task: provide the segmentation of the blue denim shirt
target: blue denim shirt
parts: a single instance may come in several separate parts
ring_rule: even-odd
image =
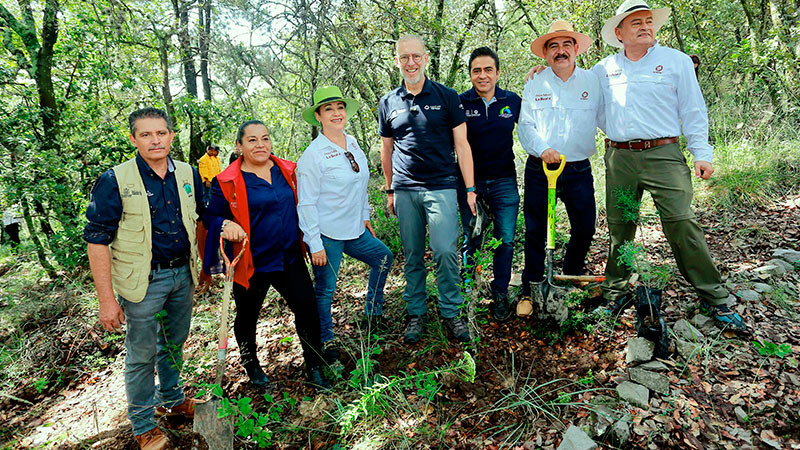
[[[178,188],[175,178],[175,165],[168,156],[168,170],[163,180],[137,153],[136,162],[146,190],[150,209],[152,228],[152,263],[161,263],[189,255],[190,250],[189,238],[183,225]],[[86,211],[87,224],[84,229],[83,239],[89,243],[108,245],[114,240],[122,214],[122,202],[117,181],[113,170],[108,170],[98,178],[92,190],[90,201]],[[203,185],[197,169],[193,168],[194,185],[196,204],[196,211],[199,217],[205,212],[201,194]]]

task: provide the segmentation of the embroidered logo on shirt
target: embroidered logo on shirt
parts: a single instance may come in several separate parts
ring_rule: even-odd
[[[441,105],[425,105],[424,108],[426,110],[439,110],[441,109]],[[462,106],[461,106],[462,108],[464,107]]]
[[[136,190],[132,190],[127,187],[124,187],[121,192],[120,194],[122,198],[128,198],[134,196],[138,196],[142,195],[141,191]],[[151,192],[147,192],[148,196],[152,196]]]
[[[607,78],[613,78],[618,77],[622,75],[622,70],[620,69],[617,70],[613,72],[605,74]]]
[[[513,115],[509,106],[506,106],[500,110],[499,117],[506,118],[511,118]]]
[[[662,73],[663,69],[663,66],[661,65],[657,65],[659,66],[656,66],[653,72],[658,74]]]
[[[185,183],[183,187],[187,194],[191,196],[192,194],[192,189],[189,183]]]
[[[341,153],[337,150],[336,149],[333,149],[329,150],[324,153],[324,157],[327,159],[331,159],[340,156]]]
[[[583,91],[581,95],[581,100],[588,100],[589,95],[588,91]]]
[[[546,93],[544,94],[536,94],[535,97],[535,101],[539,102],[540,101],[551,101],[552,99],[552,94]]]
[[[465,113],[468,118],[477,117],[481,116],[480,115],[480,112],[477,110],[471,110],[467,109],[466,111],[465,109]]]

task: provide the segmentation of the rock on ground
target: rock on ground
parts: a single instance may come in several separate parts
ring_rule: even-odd
[[[638,383],[654,391],[664,395],[670,395],[670,387],[669,378],[665,375],[659,373],[653,372],[638,368],[629,368],[628,370],[631,381]]]
[[[754,289],[757,293],[767,293],[772,291],[775,289],[770,285],[765,283],[761,283],[757,282],[752,284]]]
[[[687,360],[688,360],[697,356],[701,348],[701,346],[695,343],[685,341],[681,339],[676,339],[676,347],[678,352],[680,356]]]
[[[681,319],[674,324],[672,328],[676,335],[688,341],[693,342],[702,342],[705,340],[705,336],[698,329],[693,326],[685,319]]]
[[[761,297],[758,291],[754,290],[748,290],[741,290],[736,292],[735,294],[741,301],[755,302],[760,301]]]
[[[620,397],[625,401],[635,406],[645,409],[649,409],[649,392],[647,388],[641,385],[628,381],[623,381],[616,389]]]
[[[630,437],[631,432],[629,423],[621,420],[615,423],[612,428],[610,437],[612,444],[618,447],[622,447],[626,444]]]
[[[793,264],[800,261],[800,251],[795,250],[791,249],[776,249],[773,253],[773,258],[782,260],[788,263]]]
[[[575,425],[571,425],[564,434],[562,442],[557,448],[557,450],[592,450],[598,447],[597,445],[588,435]]]
[[[654,348],[655,344],[643,337],[632,338],[628,343],[626,358],[626,363],[630,364],[634,363],[650,361],[653,356]]]
[[[659,361],[649,361],[636,367],[650,371],[661,372],[669,371],[669,367],[663,363]]]

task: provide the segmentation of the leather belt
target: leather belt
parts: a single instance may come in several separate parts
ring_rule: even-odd
[[[151,262],[151,269],[156,270],[177,268],[185,265],[189,262],[189,258],[187,256],[183,256],[164,262]]]
[[[538,157],[532,156],[534,155],[529,155],[529,159],[535,164],[540,164],[542,163],[542,159]],[[570,166],[576,164],[583,163],[588,160],[586,159],[582,160],[576,161],[569,161],[565,163],[565,167]],[[556,163],[554,163],[554,167]]]
[[[640,139],[623,142],[619,142],[608,139],[605,140],[610,147],[622,149],[640,150],[654,148],[660,146],[679,142],[677,137],[665,137],[667,138],[650,139],[646,140]]]

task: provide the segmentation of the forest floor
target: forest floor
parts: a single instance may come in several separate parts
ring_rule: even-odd
[[[331,393],[317,395],[304,381],[301,352],[288,309],[273,294],[263,310],[258,332],[259,357],[275,387],[272,398],[250,389],[232,338],[223,387],[227,398],[249,397],[263,421],[251,430],[237,428],[244,436],[237,437],[236,448],[272,447],[277,448],[355,448],[556,449],[571,424],[587,431],[602,448],[800,448],[800,294],[800,265],[796,263],[782,274],[764,270],[776,249],[800,250],[800,195],[766,205],[721,215],[698,209],[712,253],[731,292],[737,296],[734,309],[743,315],[753,330],[749,337],[719,331],[702,316],[697,298],[680,275],[664,291],[664,317],[671,328],[685,318],[700,330],[688,350],[648,367],[669,385],[659,393],[651,388],[640,406],[618,399],[617,386],[630,377],[625,348],[635,335],[633,308],[615,320],[599,320],[588,314],[592,305],[577,304],[570,328],[554,329],[532,319],[513,318],[500,324],[490,319],[484,299],[476,310],[480,341],[467,347],[449,341],[437,320],[430,320],[423,342],[409,346],[402,343],[404,320],[402,261],[395,261],[386,289],[387,329],[364,338],[355,325],[365,294],[366,267],[351,260],[344,264],[334,305],[335,331],[348,355],[331,371],[338,379]],[[16,384],[0,391],[0,448],[137,449],[126,415],[124,383],[124,343],[120,336],[101,333],[96,322],[91,285],[83,273],[64,288],[49,290],[49,280],[32,281],[25,292],[10,292],[9,280],[25,268],[9,265],[4,270],[0,312],[15,306],[8,296],[48,296],[48,314],[31,313],[14,333],[0,331],[4,361],[49,361],[58,371],[19,373]],[[213,377],[216,322],[220,285],[197,297],[192,332],[185,348],[187,392],[195,396]],[[602,214],[586,271],[601,274],[606,260],[607,228]],[[178,448],[192,448],[191,422],[161,419],[160,423]],[[673,262],[669,246],[654,226],[644,232],[651,260]],[[38,336],[30,348],[13,347],[21,332]],[[436,317],[435,305],[431,305],[430,317]]]

